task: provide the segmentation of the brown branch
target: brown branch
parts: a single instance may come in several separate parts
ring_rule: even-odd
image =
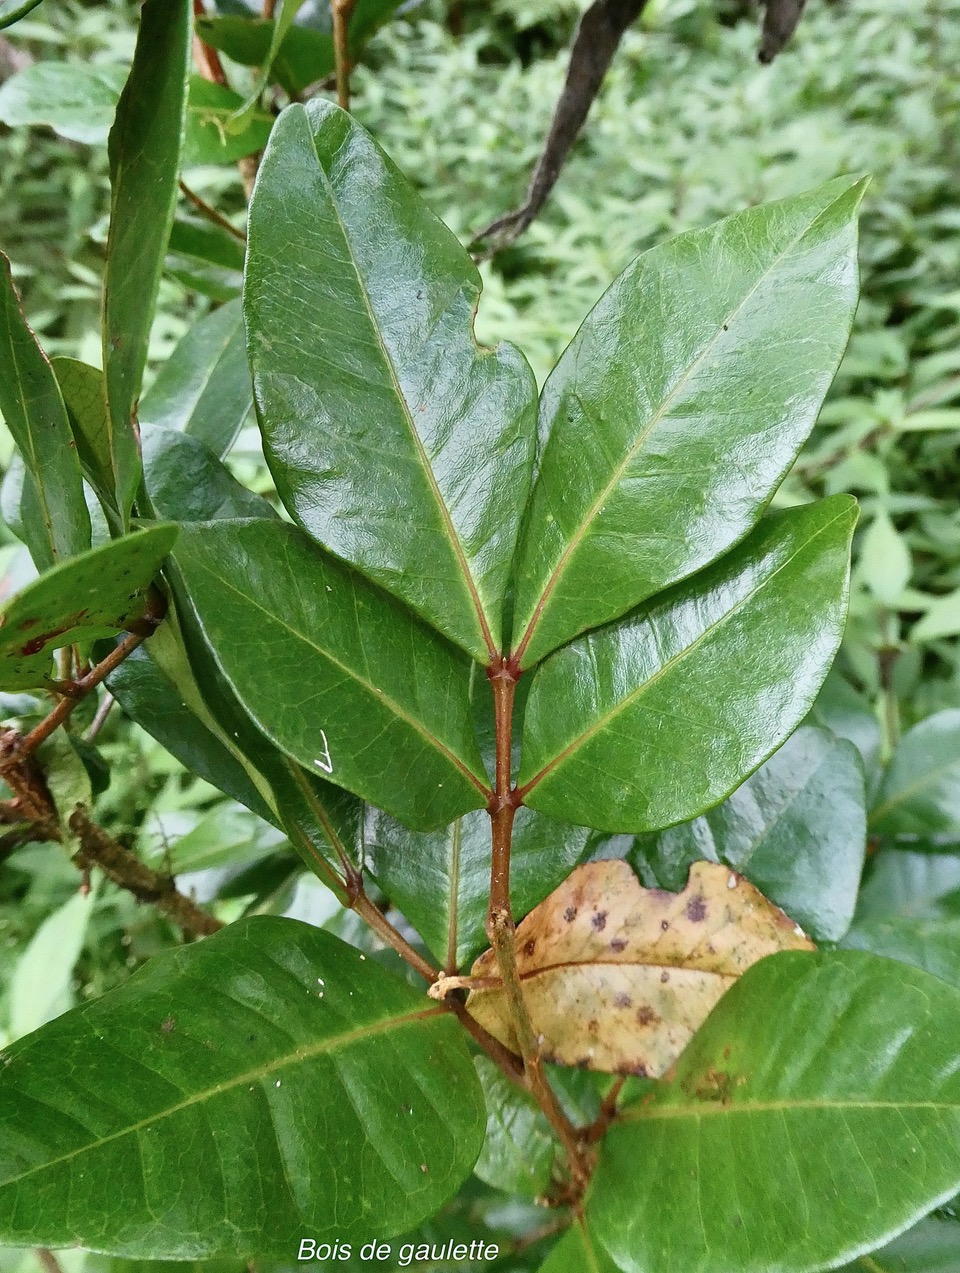
[[[193,51],[194,61],[201,76],[211,82],[228,87],[228,81],[218,51],[203,41],[198,35],[194,34],[193,45]],[[193,11],[195,19],[199,17],[205,16],[206,12],[203,0],[193,0]]]
[[[802,15],[806,0],[764,0],[764,14],[762,24],[761,41],[758,53],[758,59],[761,63],[768,64],[781,52],[793,34]]]
[[[276,4],[276,0],[263,0],[262,7],[262,16],[263,20],[270,21],[274,19]]]
[[[331,0],[332,21],[338,103],[342,109],[349,110],[350,91],[349,82],[351,67],[349,45],[349,19],[356,0]]]
[[[540,156],[531,178],[525,200],[520,207],[494,220],[475,236],[474,245],[490,242],[485,255],[489,255],[515,241],[529,226],[538,214],[557,181],[564,163],[585,121],[626,29],[640,16],[649,0],[596,0],[582,15],[573,40],[566,79]]]
[[[223,927],[223,923],[177,890],[173,877],[161,874],[149,868],[90,819],[84,806],[78,803],[68,819],[70,829],[78,839],[80,845],[71,859],[82,871],[97,867],[113,882],[136,897],[138,901],[154,905],[176,923],[188,937],[210,936]]]
[[[177,183],[181,192],[184,196],[204,217],[242,242],[246,242],[246,235],[244,231],[235,226],[222,214],[204,200],[181,180]]]
[[[35,1248],[35,1254],[38,1261],[46,1273],[64,1273],[62,1266],[52,1251],[46,1248]]]

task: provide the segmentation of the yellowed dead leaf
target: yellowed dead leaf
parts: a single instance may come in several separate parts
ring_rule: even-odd
[[[669,1068],[722,995],[745,970],[762,957],[783,950],[815,950],[801,928],[740,875],[721,865],[703,861],[692,864],[685,889],[678,894],[643,888],[626,861],[606,859],[582,866],[522,921],[516,932],[516,954],[526,1007],[545,1060],[592,1070],[659,1077]],[[466,1008],[483,1027],[513,1051],[519,1051],[503,991],[495,979],[493,988],[472,990]],[[473,963],[472,978],[497,978],[497,966],[489,949]]]

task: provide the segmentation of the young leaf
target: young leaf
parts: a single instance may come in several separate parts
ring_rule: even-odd
[[[529,1017],[546,1061],[600,1071],[659,1077],[671,1066],[717,1002],[747,968],[766,955],[783,950],[813,950],[813,945],[789,916],[774,906],[745,879],[717,863],[694,862],[685,890],[677,894],[642,888],[628,863],[613,859],[582,865],[518,926],[515,938],[518,971]],[[513,1051],[519,1050],[503,989],[473,989],[466,1004],[472,1016]],[[474,963],[472,978],[496,977],[498,964],[490,949]]]
[[[62,394],[83,474],[91,485],[111,520],[118,520],[110,444],[110,433],[106,410],[103,371],[72,358],[56,357],[50,360]]]
[[[468,1176],[481,1147],[485,1118],[481,1091],[459,1028],[452,1017],[332,935],[295,921],[261,917],[238,922],[201,943],[157,956],[118,990],[66,1015],[8,1049],[0,1073],[0,1105],[5,1131],[0,1159],[0,1241],[14,1245],[81,1246],[135,1258],[189,1259],[225,1254],[292,1257],[303,1234],[349,1240],[397,1234],[437,1210]]]
[[[231,688],[265,735],[298,763],[391,812],[413,827],[428,830],[486,803],[486,780],[470,716],[467,664],[400,604],[324,553],[298,529],[281,522],[256,520],[194,524],[183,529],[175,559],[203,634]]]
[[[820,955],[784,953],[756,964],[725,996],[678,1063],[674,1079],[626,1110],[608,1134],[587,1200],[588,1225],[624,1273],[653,1273],[668,1249],[672,1267],[691,1273],[768,1273],[773,1268],[800,1272],[831,1267],[883,1243],[955,1192],[960,1184],[960,992],[917,970],[856,951]]]
[[[84,496],[80,466],[73,446],[69,422],[57,381],[48,361],[24,317],[8,259],[0,253],[0,412],[24,460],[27,493],[35,506],[41,530],[34,555],[39,569],[90,548],[91,538],[90,520]]]
[[[146,0],[141,10],[139,35],[130,74],[120,98],[109,140],[111,211],[104,290],[103,353],[109,439],[117,507],[126,519],[141,475],[135,428],[136,412],[159,283],[177,196],[177,182],[186,108],[192,27],[189,0]]]
[[[471,259],[362,129],[339,109],[317,98],[306,107],[291,106],[276,124],[262,164],[251,208],[244,304],[255,395],[268,460],[284,504],[311,536],[403,600],[475,658],[485,663],[500,643],[504,597],[533,458],[535,384],[525,360],[511,345],[485,352],[474,341],[472,324],[481,282]],[[297,245],[292,288],[291,244]]]
[[[783,908],[817,941],[838,941],[847,932],[853,917],[866,846],[866,821],[863,765],[855,746],[823,729],[805,725],[723,803],[696,820],[667,829],[654,836],[638,837],[628,857],[632,864],[647,863],[662,888],[679,889],[691,864],[700,859],[721,862],[746,876],[770,899]]]
[[[164,365],[140,406],[140,423],[160,425],[198,437],[218,458],[227,453],[252,408],[252,386],[246,361],[240,301],[234,299],[198,321],[185,335]]]
[[[374,880],[413,926],[438,961],[444,965],[452,958],[458,968],[469,964],[488,944],[485,925],[489,901],[491,861],[490,820],[485,810],[467,813],[439,831],[418,835],[379,810],[371,810],[367,833],[366,861]],[[582,860],[588,848],[588,831],[521,808],[514,819],[511,855],[511,898],[515,915],[525,915],[566,878],[572,868]]]
[[[13,1038],[29,1033],[69,1008],[73,1003],[72,988],[73,970],[82,949],[96,894],[92,889],[85,893],[78,891],[44,920],[18,960],[10,985],[9,1026]]]
[[[177,526],[154,525],[73,558],[49,570],[6,603],[0,616],[0,689],[31,689],[53,684],[52,651],[78,642],[86,643],[127,630],[136,630],[145,613],[148,589],[177,537]]]
[[[856,214],[865,184],[843,178],[795,198],[748,209],[709,228],[683,234],[639,257],[602,297],[562,357],[541,394],[540,428],[545,447],[520,550],[513,646],[526,668],[583,631],[616,618],[653,594],[700,569],[740,540],[757,520],[808,435],[846,344],[857,298]]]
[[[768,517],[744,543],[713,566],[657,599],[651,606],[556,653],[537,673],[525,711],[520,786],[527,804],[554,816],[612,831],[656,830],[693,817],[721,801],[788,737],[809,708],[837,650],[845,618],[849,549],[857,508],[848,496],[835,497]]]
[[[579,1222],[575,1222],[553,1249],[546,1261],[540,1266],[539,1273],[619,1273],[618,1269],[606,1252],[594,1239]]]
[[[912,569],[912,562],[909,547],[905,539],[897,530],[888,514],[881,508],[863,536],[860,547],[859,562],[860,575],[875,597],[885,605],[895,607],[910,580]]]
[[[960,710],[949,709],[930,716],[912,728],[898,744],[881,786],[877,802],[870,815],[870,828],[880,833],[925,835],[957,830],[960,825]]]

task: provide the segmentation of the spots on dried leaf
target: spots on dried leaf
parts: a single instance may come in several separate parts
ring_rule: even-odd
[[[643,1005],[638,1010],[636,1014],[637,1023],[643,1026],[648,1026],[662,1020],[650,1005]]]
[[[630,1073],[636,1077],[645,1078],[649,1077],[647,1066],[643,1062],[639,1062],[631,1068]]]
[[[607,911],[596,911],[591,919],[591,925],[594,930],[598,932],[605,928],[607,920]]]
[[[614,997],[614,1006],[620,1009],[627,1009],[631,1007],[633,1002],[631,996],[626,993],[621,991],[616,993]]]
[[[568,923],[572,923],[576,917],[578,912],[576,907],[570,905],[564,912],[564,920]]]
[[[660,973],[660,981],[664,984],[668,983],[670,979],[670,975],[668,971],[665,970]]]
[[[661,931],[665,932],[669,930],[670,925],[668,920],[665,919],[660,921],[660,927]]]
[[[531,956],[535,953],[536,945],[536,939],[531,939],[524,943],[523,952],[527,957]]]
[[[629,943],[626,938],[616,938],[610,941],[610,949],[615,953],[622,953],[627,947]]]
[[[707,916],[707,907],[704,899],[701,895],[697,895],[688,901],[685,911],[686,916],[689,921],[693,923],[701,923]]]

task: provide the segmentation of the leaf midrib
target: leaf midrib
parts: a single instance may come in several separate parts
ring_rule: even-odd
[[[55,1158],[39,1164],[17,1175],[0,1181],[0,1192],[40,1172],[44,1172],[87,1153],[93,1152],[114,1141],[152,1126],[164,1119],[242,1086],[276,1073],[292,1065],[298,1065],[320,1056],[338,1051],[355,1043],[425,1019],[447,1015],[446,1008],[433,1006],[397,1017],[390,1017],[333,1037],[320,1040],[260,1066],[228,1081],[216,1084],[149,1116]]]
[[[766,588],[822,535],[827,533],[834,525],[848,515],[850,509],[846,507],[803,541],[789,557],[761,582],[691,642],[659,667],[651,676],[617,703],[581,734],[570,741],[557,755],[520,789],[524,796],[541,782],[551,771],[564,762],[600,731],[641,697],[677,664],[697,650],[699,646],[716,632]]]
[[[375,701],[389,708],[397,718],[403,721],[422,737],[426,743],[448,760],[485,798],[490,794],[481,780],[438,738],[432,734],[383,690],[340,661],[335,655],[312,641],[307,635],[293,627],[282,617],[264,607],[254,596],[241,590],[198,558],[194,557],[194,564],[200,569],[205,571],[215,580],[262,614],[268,622],[274,623],[338,669],[347,677],[366,690]]]
[[[650,419],[649,423],[630,448],[591,507],[565,549],[541,593],[522,638],[515,650],[516,657],[521,660],[552,593],[558,585],[574,552],[579,546],[597,517],[598,513],[656,427],[663,419],[691,378],[707,358],[729,325],[743,309],[767,278],[814,228],[819,220],[828,213],[843,196],[839,195],[809,222],[771,262],[735,307],[727,313],[719,326]]]
[[[622,1111],[618,1117],[620,1123],[636,1123],[684,1118],[699,1119],[705,1117],[777,1113],[803,1111],[841,1112],[847,1110],[877,1110],[898,1111],[923,1109],[960,1112],[960,1102],[863,1100],[850,1098],[831,1101],[820,1098],[792,1098],[744,1104],[732,1103],[724,1105],[722,1101],[704,1102],[696,1107],[690,1106],[635,1107]]]
[[[450,511],[443,497],[405,397],[402,392],[394,363],[384,342],[371,299],[359,269],[349,233],[340,213],[333,185],[322,163],[311,123],[307,115],[307,128],[321,180],[328,194],[329,203],[341,232],[369,321],[409,432],[419,464],[435,502],[466,586],[469,599],[474,611],[483,643],[492,659],[497,656],[498,649],[488,625],[484,609],[458,533],[453,523]]]

